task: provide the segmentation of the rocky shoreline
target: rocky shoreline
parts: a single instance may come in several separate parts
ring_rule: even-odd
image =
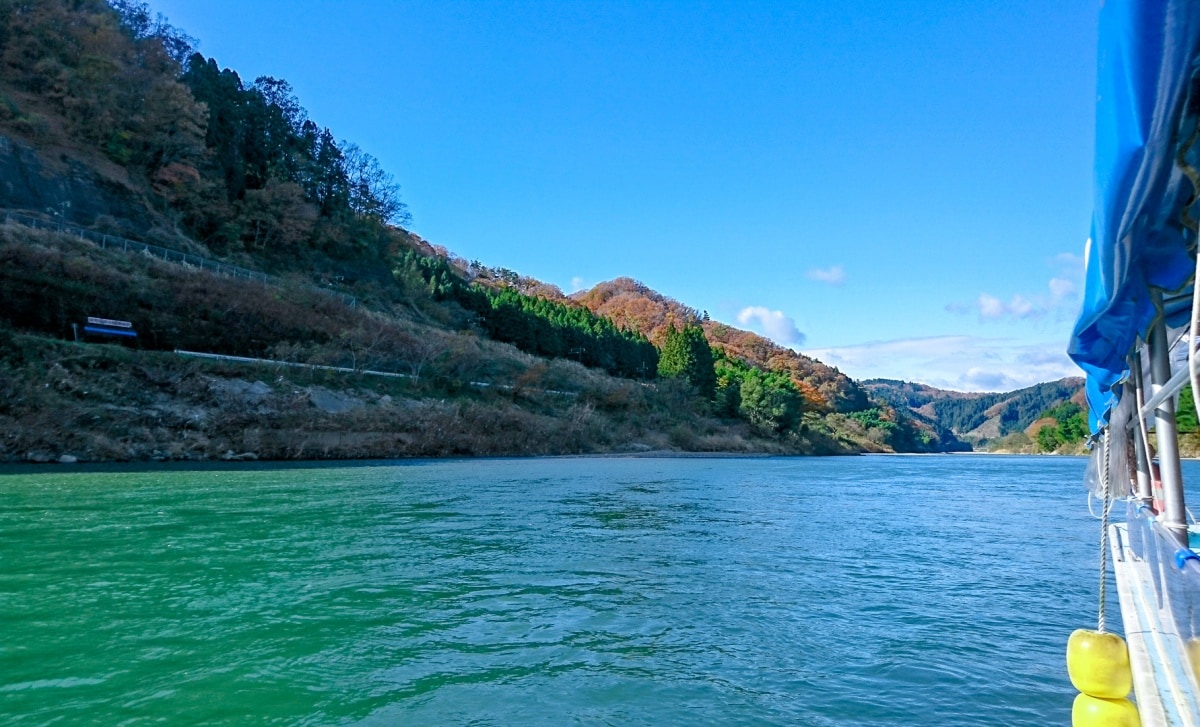
[[[0,463],[215,462],[280,461],[599,454],[646,455],[650,453],[803,454],[848,454],[857,450],[845,443],[817,438],[784,440],[759,436],[744,424],[697,418],[686,426],[608,403],[619,392],[587,391],[571,398],[533,390],[515,391],[461,387],[453,393],[410,381],[330,372],[196,360],[164,353],[70,343],[17,335],[24,361],[10,349],[0,362]]]

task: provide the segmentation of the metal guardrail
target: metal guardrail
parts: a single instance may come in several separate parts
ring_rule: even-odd
[[[187,265],[230,277],[250,280],[269,285],[281,285],[281,280],[267,274],[176,250],[162,247],[59,222],[48,221],[13,211],[4,211],[4,225],[17,224],[34,229],[53,231],[92,242],[102,248],[145,254],[164,261]],[[348,294],[318,286],[310,286],[313,290],[341,299],[351,307],[356,305],[356,298]]]
[[[313,370],[329,371],[362,375],[411,379],[416,377],[409,374],[363,369],[284,361],[280,360],[237,356],[174,349],[174,353],[183,356],[231,362],[298,368]]]
[[[174,353],[182,356],[221,361],[250,364],[296,368],[362,375],[409,379],[418,379],[410,374],[383,371],[284,361],[280,360],[237,356],[175,349]],[[509,391],[517,388],[511,385],[487,382],[467,381],[467,385],[479,388],[494,388]],[[573,397],[579,396],[576,392],[544,389],[526,389],[535,392]]]

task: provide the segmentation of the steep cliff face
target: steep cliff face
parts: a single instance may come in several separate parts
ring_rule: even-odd
[[[84,160],[62,150],[54,155],[46,149],[41,150],[15,137],[0,134],[0,207],[90,227],[99,225],[113,227],[112,231],[141,232],[151,228],[156,222],[144,199],[128,182],[120,179],[124,174],[106,176],[93,160]]]

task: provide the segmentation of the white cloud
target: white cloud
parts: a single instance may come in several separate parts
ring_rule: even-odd
[[[960,313],[977,312],[980,319],[986,321],[999,320],[1007,318],[1026,319],[1038,318],[1044,315],[1049,310],[1044,300],[1038,299],[1031,299],[1019,294],[1015,295],[1007,302],[986,293],[981,293],[974,304],[951,303],[945,307],[949,312]]]
[[[971,367],[960,377],[970,391],[1006,391],[1021,388],[1027,385],[1019,382],[1002,371],[993,371],[980,367]]]
[[[1076,298],[1078,289],[1077,285],[1069,279],[1055,277],[1050,280],[1049,285],[1052,297],[1056,300],[1068,299],[1072,299]]]
[[[835,265],[827,268],[813,268],[807,271],[806,277],[812,280],[833,285],[839,285],[844,282],[845,278],[844,268],[840,265]]]
[[[1045,311],[1033,302],[1018,294],[1014,296],[1008,306],[1008,308],[1012,315],[1018,318],[1026,318],[1039,315]]]
[[[1008,338],[993,338],[959,335],[880,341],[805,351],[809,355],[834,366],[856,379],[891,378],[923,383],[947,389],[966,391],[996,391],[1009,390],[1069,376],[1082,376],[1081,372],[1065,354],[1065,342],[1027,343]]]
[[[737,315],[737,319],[740,324],[749,326],[755,330],[782,345],[801,345],[805,340],[805,335],[798,330],[793,319],[777,310],[773,311],[761,306],[749,306],[741,310]]]
[[[1007,319],[1027,320],[1041,318],[1053,313],[1074,312],[1078,296],[1078,289],[1075,283],[1066,278],[1051,278],[1048,284],[1049,293],[1033,296],[1015,294],[1007,301],[987,293],[981,293],[973,305],[954,302],[947,305],[946,310],[953,313],[960,314],[975,312],[981,321],[996,321]]]
[[[1048,281],[1047,288],[1048,292],[1031,295],[1017,294],[1006,300],[986,292],[981,293],[975,301],[968,303],[957,301],[947,304],[945,309],[951,313],[960,314],[976,313],[981,321],[998,321],[1007,319],[1030,320],[1049,317],[1055,320],[1066,320],[1077,312],[1080,288],[1082,284],[1084,263],[1082,256],[1071,253],[1060,253],[1048,261],[1049,265],[1058,269],[1059,273]]]
[[[999,299],[985,293],[979,295],[977,303],[980,317],[984,319],[998,319],[1004,317],[1008,311],[1004,303]]]
[[[1052,262],[1063,270],[1065,274],[1069,274],[1075,277],[1082,276],[1084,269],[1085,260],[1083,255],[1072,253],[1060,253],[1054,257]]]
[[[576,276],[571,279],[571,293],[582,291],[589,287],[581,276]]]

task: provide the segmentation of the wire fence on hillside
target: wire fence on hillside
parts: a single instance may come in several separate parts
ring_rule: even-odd
[[[281,281],[267,274],[179,251],[71,225],[57,221],[49,221],[10,210],[3,211],[5,225],[17,224],[34,229],[56,232],[92,242],[102,248],[149,255],[162,260],[212,271],[222,275],[260,282],[266,285],[279,285]],[[357,369],[265,359],[176,350],[176,354],[193,357],[242,363],[291,367],[398,378],[415,379],[412,375],[393,372]],[[312,285],[313,290],[342,299],[353,308],[356,304],[356,298],[348,294]],[[467,385],[483,388],[492,387],[511,391],[515,386],[488,382],[468,381]],[[577,392],[571,392],[548,389],[526,389],[535,392],[573,397],[578,396]]]
[[[418,376],[394,372],[295,362],[279,360],[218,354],[175,349],[173,353],[183,356],[219,361],[270,366],[285,367],[360,375],[386,377],[417,380]],[[516,389],[513,385],[476,381],[465,381],[467,385],[480,388],[494,388],[507,391]],[[525,387],[526,391],[572,397],[577,397],[579,393],[549,389],[538,389]]]
[[[17,224],[34,229],[52,231],[89,241],[102,248],[149,255],[157,259],[212,271],[217,274],[259,282],[265,285],[279,285],[282,281],[267,274],[195,255],[118,236],[98,232],[56,221],[49,221],[13,211],[4,211],[4,221],[6,225]],[[348,294],[318,286],[311,286],[313,290],[341,299],[353,308],[356,304],[356,298]]]

